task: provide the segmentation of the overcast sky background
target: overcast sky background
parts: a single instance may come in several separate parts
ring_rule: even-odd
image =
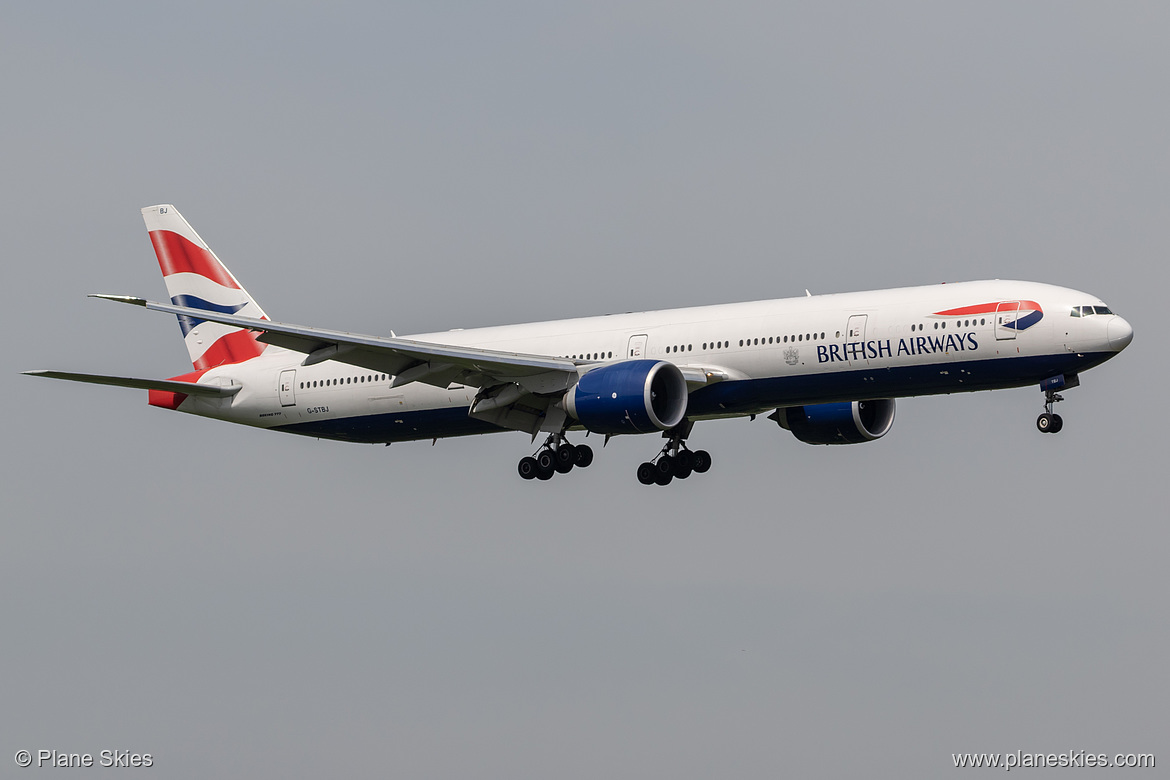
[[[0,15],[0,239],[6,357],[0,605],[0,773],[16,776],[15,750],[151,752],[157,776],[621,777],[936,777],[951,772],[953,751],[1151,752],[1170,765],[1170,629],[1163,346],[1170,243],[1170,9],[1163,3],[626,3],[6,4]],[[639,486],[633,470],[661,446],[657,437],[615,439],[588,469],[544,483],[521,482],[514,463],[532,448],[520,433],[373,448],[283,436],[147,408],[145,393],[34,380],[19,370],[50,368],[165,377],[191,370],[173,318],[84,298],[88,292],[165,296],[139,208],[173,202],[274,319],[370,333],[415,332],[600,313],[994,277],[1049,281],[1099,295],[1135,326],[1134,345],[1067,394],[1059,437],[1034,430],[1043,396],[1032,389],[899,401],[896,427],[884,440],[856,447],[807,447],[764,418],[699,424],[691,443],[714,454],[712,472],[663,489]]]

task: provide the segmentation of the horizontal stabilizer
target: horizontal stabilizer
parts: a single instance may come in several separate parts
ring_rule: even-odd
[[[224,387],[181,381],[157,379],[147,379],[64,372],[48,370],[23,371],[27,375],[104,385],[151,390],[156,390],[195,396],[225,397],[234,395],[241,389],[240,385]]]

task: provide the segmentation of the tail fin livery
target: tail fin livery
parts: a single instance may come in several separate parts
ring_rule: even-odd
[[[266,319],[267,315],[221,262],[190,225],[172,205],[165,204],[142,208],[142,212],[172,303],[181,306]],[[260,355],[267,346],[257,341],[257,333],[186,316],[178,317],[193,368],[202,370],[225,364],[240,363]]]

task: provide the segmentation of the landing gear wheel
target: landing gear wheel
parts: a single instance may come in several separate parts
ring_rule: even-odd
[[[712,458],[708,452],[704,450],[698,450],[693,453],[693,463],[692,467],[694,472],[702,474],[707,472],[710,468],[712,464]]]
[[[674,476],[675,468],[675,461],[670,455],[662,455],[654,465],[654,475],[656,484],[665,486],[671,482]]]
[[[529,457],[525,457],[519,461],[518,468],[518,472],[521,477],[526,480],[531,480],[537,476],[538,468],[535,458]]]
[[[555,461],[555,470],[559,473],[566,474],[570,472],[575,465],[576,457],[575,446],[566,443],[563,444],[553,453]]]
[[[674,471],[674,459],[669,455],[664,455],[659,458],[655,464],[656,473],[663,475],[673,475]]]
[[[640,464],[637,470],[637,477],[640,483],[644,485],[650,485],[655,483],[656,471],[654,464],[647,462]]]
[[[575,465],[580,468],[587,468],[593,461],[594,455],[593,450],[587,445],[583,444],[575,446],[576,458]]]
[[[679,479],[685,479],[692,475],[694,459],[693,453],[687,450],[679,450],[678,454],[673,457],[673,476]]]
[[[1038,429],[1043,433],[1058,433],[1063,427],[1063,421],[1060,415],[1054,413],[1053,408],[1056,403],[1064,400],[1062,396],[1053,390],[1045,390],[1044,412],[1037,419],[1036,424]],[[1079,380],[1067,386],[1075,387],[1079,384]]]
[[[542,480],[547,480],[551,478],[555,472],[555,468],[556,462],[552,452],[548,449],[541,451],[536,457],[537,471],[536,478]]]

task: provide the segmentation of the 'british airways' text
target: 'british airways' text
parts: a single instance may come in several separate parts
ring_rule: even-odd
[[[943,336],[920,336],[900,339],[895,347],[892,339],[848,342],[841,344],[822,344],[817,347],[818,363],[833,362],[847,362],[858,360],[886,358],[905,355],[917,355],[975,350],[979,348],[973,331],[962,334],[951,334]]]

